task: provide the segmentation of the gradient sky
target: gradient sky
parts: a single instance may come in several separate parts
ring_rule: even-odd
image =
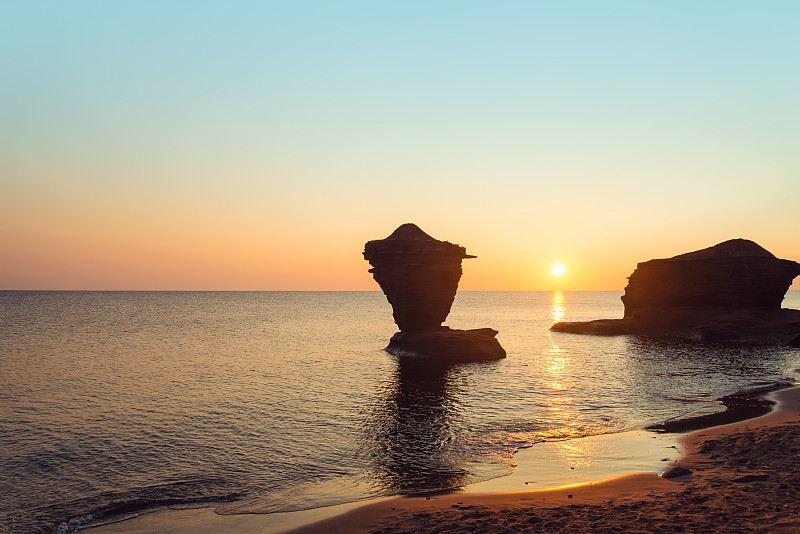
[[[800,1],[446,1],[136,2],[19,0],[0,4],[0,289],[307,290],[377,289],[361,255],[365,241],[385,237],[403,222],[415,222],[432,236],[461,244],[479,258],[465,262],[461,290],[621,290],[638,262],[703,248],[733,237],[751,238],[781,258],[800,260]],[[554,261],[566,264],[568,273],[557,279],[549,271]]]

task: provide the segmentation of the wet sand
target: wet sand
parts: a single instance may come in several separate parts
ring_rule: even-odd
[[[800,451],[800,388],[791,388],[769,394],[779,405],[768,415],[742,422],[697,431],[682,438],[685,456],[665,462],[664,467],[683,467],[689,474],[670,479],[659,477],[653,472],[628,475],[601,481],[545,490],[502,492],[486,484],[491,493],[459,493],[427,497],[410,497],[383,499],[366,505],[357,503],[308,512],[304,515],[284,514],[219,516],[210,509],[176,510],[151,513],[132,520],[90,529],[91,534],[202,533],[210,532],[266,533],[285,532],[300,519],[304,522],[321,520],[290,531],[294,534],[370,533],[375,534],[425,533],[592,532],[800,532],[800,467],[796,464]],[[525,475],[520,475],[514,483],[524,484]]]

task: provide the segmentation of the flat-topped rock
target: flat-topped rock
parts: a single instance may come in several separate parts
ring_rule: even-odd
[[[794,278],[800,273],[800,264],[789,260],[779,259],[753,241],[742,239],[733,239],[708,248],[665,259],[656,259],[640,263],[631,275],[622,300],[625,306],[625,317],[630,317],[647,308],[662,307],[780,308],[781,303]]]
[[[781,309],[781,303],[794,278],[800,274],[800,264],[791,260],[779,259],[753,241],[742,239],[733,239],[708,248],[664,259],[657,259],[640,263],[630,277],[622,298],[625,308],[623,319],[602,319],[593,321],[556,323],[550,328],[555,331],[600,335],[635,334],[681,337],[706,342],[743,342],[800,345],[800,310]]]

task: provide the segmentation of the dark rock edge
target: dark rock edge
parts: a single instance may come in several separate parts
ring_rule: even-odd
[[[488,328],[465,330],[452,329],[445,326],[437,328],[419,331],[405,332],[401,331],[394,334],[385,350],[392,355],[404,357],[425,357],[443,360],[464,361],[484,361],[501,359],[506,357],[506,353],[496,338],[498,331]]]

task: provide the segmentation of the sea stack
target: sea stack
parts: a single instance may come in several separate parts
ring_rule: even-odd
[[[584,322],[565,322],[553,324],[552,331],[602,335],[635,334],[689,338],[704,342],[743,342],[800,345],[800,310],[781,309],[781,303],[794,278],[800,274],[800,266],[797,262],[778,258],[754,242],[746,239],[732,239],[708,248],[663,259],[656,259],[640,263],[631,275],[622,298],[625,310],[623,319],[606,319]]]
[[[394,320],[400,329],[392,338],[386,350],[395,355],[419,355],[463,360],[494,359],[505,357],[505,352],[495,337],[498,332],[489,328],[470,330],[456,330],[442,326],[451,308],[462,273],[461,260],[476,257],[467,254],[465,247],[431,237],[414,224],[408,223],[399,226],[388,238],[366,242],[363,256],[373,267],[369,270],[382,289],[393,309]]]

